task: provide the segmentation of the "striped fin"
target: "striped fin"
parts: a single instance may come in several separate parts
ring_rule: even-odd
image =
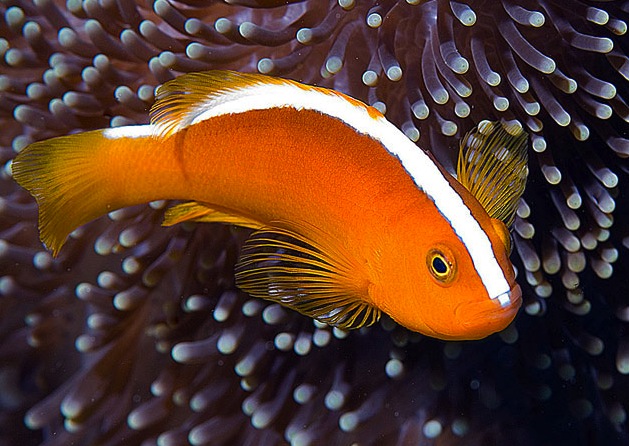
[[[284,306],[325,323],[345,329],[352,329],[371,325],[379,319],[380,311],[365,300],[366,290],[361,290],[354,285],[350,269],[342,266],[342,261],[299,234],[276,228],[266,228],[252,234],[242,249],[241,255],[236,267],[236,283],[239,288],[253,296],[276,302]]]
[[[354,106],[364,109],[371,115],[377,117],[381,115],[376,109],[341,93],[332,90],[305,85],[294,81],[257,74],[250,74],[231,71],[217,71],[212,71],[191,73],[180,76],[160,86],[156,93],[156,101],[150,112],[150,122],[154,125],[155,133],[158,137],[168,137],[181,130],[199,121],[200,117],[206,112],[210,112],[212,116],[217,116],[222,114],[269,108],[268,104],[257,105],[256,100],[261,99],[256,95],[254,86],[275,86],[280,88],[278,95],[288,102],[291,97],[291,90],[306,90],[328,96],[336,96],[344,99]],[[246,96],[245,105],[240,109],[229,109],[229,105],[242,98]],[[279,106],[291,106],[287,103]]]
[[[476,128],[467,133],[461,142],[457,168],[457,178],[460,183],[469,190],[491,217],[500,220],[508,227],[512,226],[519,201],[525,189],[528,174],[527,159],[527,151],[528,135],[519,124],[496,122],[482,121]]]
[[[196,202],[188,202],[179,204],[167,209],[164,217],[163,226],[172,226],[187,221],[192,222],[221,223],[230,224],[252,229],[261,229],[263,225],[253,219],[236,215],[232,213],[225,212],[217,210],[207,205]]]

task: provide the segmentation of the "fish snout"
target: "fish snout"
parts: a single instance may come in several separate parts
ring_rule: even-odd
[[[501,308],[507,308],[512,307],[517,304],[516,310],[520,308],[521,302],[522,291],[519,285],[515,284],[511,290],[501,294],[494,298],[491,299],[495,301],[500,305]]]
[[[464,330],[468,333],[470,339],[480,339],[502,330],[506,328],[514,319],[522,303],[522,292],[520,286],[516,284],[510,290],[491,299],[463,304],[456,310],[456,316]]]

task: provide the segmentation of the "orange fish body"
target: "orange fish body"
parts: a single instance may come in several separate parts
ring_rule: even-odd
[[[269,299],[321,320],[348,329],[373,323],[383,311],[406,328],[443,339],[478,339],[500,330],[510,323],[520,306],[520,293],[508,255],[508,231],[502,222],[490,216],[471,193],[399,132],[374,109],[338,93],[281,80],[227,72],[210,72],[182,76],[159,90],[151,125],[115,128],[73,135],[33,144],[18,155],[13,164],[14,178],[34,195],[40,207],[40,229],[43,242],[57,253],[70,231],[99,216],[122,207],[162,199],[187,201],[167,211],[165,225],[188,221],[231,223],[257,230],[244,247],[236,272],[238,286],[252,295]],[[413,174],[440,182],[427,193],[420,178],[413,178]],[[475,249],[468,247],[481,233],[484,237]],[[498,285],[487,285],[493,274],[499,276]],[[494,262],[483,270],[478,261]],[[448,189],[446,195],[434,197],[440,189]],[[403,147],[399,153],[392,153],[390,146]],[[461,215],[461,223],[450,222]],[[257,98],[268,98],[256,105]]]

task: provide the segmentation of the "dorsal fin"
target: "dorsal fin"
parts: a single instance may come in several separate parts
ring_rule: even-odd
[[[457,169],[457,179],[479,202],[490,216],[504,222],[507,227],[511,226],[514,220],[519,200],[524,191],[528,173],[527,158],[527,149],[528,135],[518,123],[509,123],[482,121],[461,140]]]
[[[236,269],[236,283],[239,288],[253,296],[273,301],[320,321],[345,329],[352,329],[370,325],[379,319],[380,311],[365,300],[367,290],[355,286],[355,272],[332,252],[328,252],[317,244],[294,232],[276,228],[266,228],[253,233],[243,247]]]
[[[269,108],[268,97],[254,92],[256,86],[277,86],[283,90],[276,92],[275,97],[281,100],[274,107],[291,106],[291,90],[311,91],[324,95],[341,97],[354,106],[364,109],[373,117],[381,117],[380,113],[374,108],[341,93],[327,89],[301,84],[294,81],[257,74],[250,74],[231,71],[217,70],[185,74],[165,83],[157,89],[155,102],[150,111],[150,120],[155,129],[155,135],[159,137],[167,137],[207,117],[252,110]],[[246,100],[234,105],[245,96]],[[299,104],[293,104],[298,108]]]

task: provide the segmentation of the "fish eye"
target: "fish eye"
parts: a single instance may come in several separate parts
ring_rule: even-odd
[[[433,257],[432,262],[432,266],[436,274],[440,276],[443,275],[447,274],[448,269],[448,265],[446,264],[445,259],[438,255]]]
[[[439,282],[443,284],[447,284],[453,279],[455,271],[454,263],[451,259],[451,256],[447,255],[443,250],[437,249],[433,249],[429,251],[426,259],[428,268],[432,276]]]

